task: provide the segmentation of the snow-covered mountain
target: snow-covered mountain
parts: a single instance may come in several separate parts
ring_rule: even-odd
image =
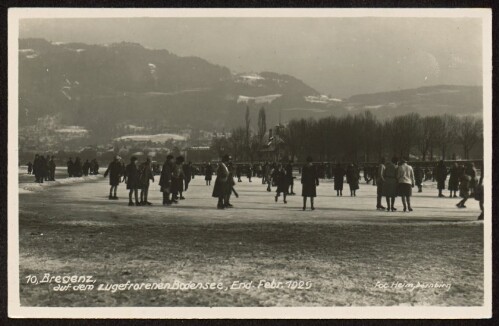
[[[249,107],[252,124],[256,127],[258,110],[263,106],[267,110],[267,126],[295,118],[323,117],[330,115],[338,115],[370,109],[381,116],[401,114],[411,110],[425,114],[452,112],[457,113],[472,113],[481,112],[481,87],[445,86],[404,91],[354,96],[348,99],[341,99],[322,94],[293,76],[268,72],[233,73],[228,68],[212,64],[198,57],[181,57],[164,50],[151,50],[134,43],[124,43],[100,45],[52,42],[41,39],[20,39],[19,44],[19,118],[21,126],[33,126],[40,117],[57,116],[63,125],[81,126],[93,136],[102,139],[121,137],[119,125],[128,124],[141,126],[152,132],[162,133],[166,130],[186,128],[201,130],[228,129],[244,124],[245,107]]]

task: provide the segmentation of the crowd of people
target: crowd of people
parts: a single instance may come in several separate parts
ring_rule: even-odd
[[[150,182],[155,182],[155,175],[160,174],[159,184],[163,197],[163,205],[170,205],[184,199],[183,193],[188,190],[189,184],[194,176],[192,162],[184,163],[184,156],[179,156],[174,160],[174,155],[168,155],[161,171],[156,168],[148,156],[144,162],[138,162],[138,157],[132,156],[127,166],[120,157],[116,156],[105,171],[104,177],[109,176],[109,182],[110,186],[109,195],[109,200],[117,200],[117,189],[120,183],[124,182],[128,191],[129,199],[129,206],[147,206],[152,204],[148,199]]]
[[[185,161],[183,156],[168,155],[162,167],[148,158],[139,164],[137,157],[132,157],[128,165],[117,155],[104,172],[104,177],[109,176],[109,200],[117,200],[117,189],[120,183],[124,182],[128,191],[130,206],[153,205],[148,199],[149,184],[155,181],[154,175],[160,175],[159,184],[163,197],[163,205],[169,206],[185,199],[184,194],[189,189],[189,184],[196,174],[204,174],[206,185],[210,186],[214,173],[216,176],[212,196],[218,199],[217,208],[224,209],[234,207],[229,201],[233,193],[238,198],[234,178],[240,183],[244,174],[251,183],[253,177],[259,177],[269,193],[275,187],[274,199],[277,203],[282,195],[283,203],[287,203],[287,197],[294,195],[294,187],[293,162],[267,162],[251,164],[234,164],[229,155],[224,155],[214,170],[212,163],[207,162],[199,167]],[[431,180],[436,182],[439,198],[446,197],[443,193],[447,186],[450,198],[461,198],[456,207],[465,209],[468,198],[474,198],[479,201],[482,212],[478,219],[483,219],[483,168],[479,180],[477,171],[473,163],[459,164],[455,162],[448,168],[442,159],[434,168],[417,164],[414,168],[404,159],[393,158],[388,163],[382,159],[378,165],[367,165],[362,168],[353,163],[344,166],[339,163],[334,166],[327,163],[314,164],[311,157],[307,157],[306,164],[297,168],[301,177],[303,204],[303,211],[307,206],[307,201],[310,200],[310,209],[315,210],[314,199],[317,195],[316,187],[319,186],[319,179],[333,179],[333,187],[337,196],[342,196],[345,179],[350,191],[350,196],[356,197],[362,170],[365,183],[378,187],[376,209],[392,212],[397,210],[395,203],[397,197],[401,198],[404,213],[414,210],[411,204],[412,188],[417,187],[418,192],[422,192],[423,181]],[[36,154],[33,163],[27,162],[28,174],[34,174],[36,182],[54,181],[56,164],[54,156],[45,156]],[[68,177],[80,177],[99,173],[99,165],[96,159],[82,161],[77,156],[74,162],[71,157],[67,162]],[[385,196],[386,208],[382,203]]]
[[[27,174],[35,176],[35,182],[42,183],[45,181],[55,181],[56,161],[54,156],[35,154],[33,162],[29,161],[27,164]],[[99,174],[99,166],[97,160],[93,158],[90,162],[88,159],[82,164],[80,158],[78,157],[74,160],[70,157],[66,164],[67,168],[68,177],[79,177]]]
[[[99,165],[96,159],[92,159],[90,162],[87,158],[83,164],[78,156],[74,160],[70,157],[66,164],[67,168],[68,176],[71,177],[79,177],[91,175],[95,175],[99,174]]]

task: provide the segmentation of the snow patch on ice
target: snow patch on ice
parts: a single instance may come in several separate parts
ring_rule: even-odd
[[[48,188],[56,186],[68,185],[97,180],[103,177],[102,175],[93,175],[89,176],[71,178],[59,179],[55,181],[46,181],[43,183],[24,183],[19,185],[19,193],[22,194],[37,192],[43,191]]]

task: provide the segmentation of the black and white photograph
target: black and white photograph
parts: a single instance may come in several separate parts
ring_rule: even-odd
[[[8,223],[9,317],[16,318],[490,318],[492,314],[492,14],[487,9],[149,9],[13,8],[9,9],[8,187]]]

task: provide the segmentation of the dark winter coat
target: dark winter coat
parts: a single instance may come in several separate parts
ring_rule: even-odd
[[[135,163],[131,163],[126,166],[125,171],[125,176],[127,185],[127,189],[140,189],[139,171]]]
[[[318,174],[316,168],[312,165],[305,165],[302,169],[301,184],[302,182],[302,196],[305,197],[316,197],[316,188],[319,184]]]
[[[159,184],[161,188],[161,192],[171,192],[172,179],[173,167],[173,162],[167,161],[163,165],[162,169]]]
[[[205,180],[207,181],[211,181],[212,179],[213,173],[213,169],[211,165],[207,165],[205,169]]]
[[[140,165],[139,174],[139,181],[142,189],[145,189],[149,187],[151,181],[155,180],[154,179],[154,178],[151,166],[145,163],[144,163]]]
[[[446,167],[444,166],[446,165],[437,165],[437,166],[434,171],[435,175],[434,173],[435,180],[437,181],[437,187],[439,190],[444,189],[445,189],[445,182],[447,178],[448,172]]]
[[[229,171],[227,167],[224,163],[220,162],[217,169],[217,175],[213,191],[212,196],[218,198],[226,196],[230,190],[228,187]]]
[[[347,183],[349,184],[350,188],[350,190],[355,190],[359,189],[359,172],[357,168],[355,166],[351,167],[349,166],[347,169],[346,173]]]
[[[287,172],[283,169],[279,169],[275,174],[275,184],[277,185],[276,194],[283,193],[287,194],[290,183],[289,182],[289,178]]]
[[[460,171],[459,167],[451,167],[449,175],[448,190],[453,191],[457,191],[459,187],[459,179]]]
[[[334,190],[338,191],[339,190],[343,190],[344,177],[346,173],[345,170],[341,167],[336,167],[334,171]]]
[[[105,178],[109,173],[109,184],[112,186],[118,186],[120,182],[122,169],[121,164],[119,161],[112,161],[108,166],[107,170],[105,171],[104,176]],[[89,165],[90,165],[87,161],[84,165],[84,169],[86,174],[88,174]]]

